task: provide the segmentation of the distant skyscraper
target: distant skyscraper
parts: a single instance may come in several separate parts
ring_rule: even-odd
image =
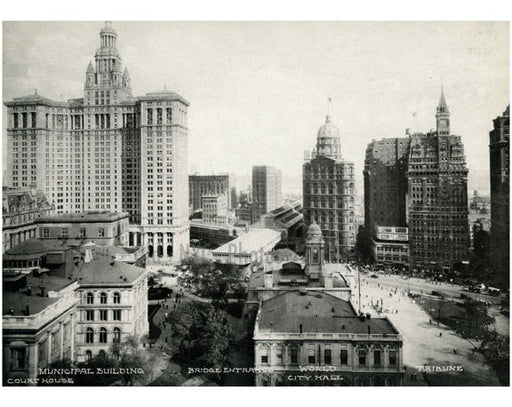
[[[261,215],[281,206],[282,202],[282,186],[281,171],[271,166],[253,166],[252,173],[252,193],[253,215],[253,221],[257,221]]]
[[[502,281],[508,284],[509,278],[509,126],[510,106],[508,106],[502,115],[493,120],[494,128],[490,133],[490,153],[491,197],[491,257],[495,271],[502,276]]]
[[[326,252],[330,260],[350,255],[353,251],[355,243],[354,203],[355,193],[355,183],[354,164],[343,160],[341,156],[341,146],[339,129],[331,121],[330,115],[326,115],[326,123],[321,126],[318,132],[316,148],[312,155],[306,155],[306,162],[303,166],[303,196],[304,218],[306,224],[310,225],[314,219],[321,228],[326,244]]]
[[[373,251],[375,260],[385,263],[403,263],[404,252],[403,237],[409,237],[409,263],[411,267],[426,270],[441,270],[445,268],[451,268],[454,264],[468,259],[469,237],[467,185],[467,170],[463,146],[460,136],[450,135],[450,113],[442,91],[436,114],[436,131],[425,134],[420,133],[408,134],[409,138],[386,139],[370,143],[367,149],[365,167],[365,224],[373,239]]]
[[[229,174],[203,175],[189,175],[189,204],[192,211],[202,208],[202,196],[221,195],[225,195],[227,200],[228,208],[230,210],[231,200],[231,178]]]
[[[83,97],[65,102],[56,102],[35,94],[5,102],[8,109],[8,127],[9,169],[12,187],[35,186],[42,191],[58,213],[79,212],[94,210],[116,212],[125,211],[130,214],[130,241],[149,246],[149,264],[179,260],[180,247],[187,248],[189,239],[188,204],[188,154],[187,101],[175,93],[167,91],[148,94],[142,97],[133,97],[127,68],[123,71],[117,45],[117,34],[108,21],[100,33],[100,45],[95,54],[95,62],[87,67]]]

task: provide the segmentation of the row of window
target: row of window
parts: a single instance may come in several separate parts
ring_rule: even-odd
[[[107,304],[108,302],[108,294],[105,292],[101,292],[99,295],[99,303],[102,304]],[[95,296],[93,292],[87,292],[86,297],[86,304],[94,304],[94,302]],[[121,302],[121,294],[118,292],[114,292],[112,295],[113,303],[116,304],[120,304]]]
[[[382,366],[383,358],[383,351],[380,349],[374,349],[372,353],[373,359],[373,366]],[[368,356],[368,351],[364,349],[360,349],[357,354],[358,356],[357,360],[359,366],[366,366],[369,359]],[[388,353],[388,366],[397,366],[397,351],[394,349],[390,349]],[[324,349],[323,356],[323,363],[326,365],[334,364],[331,349]],[[298,364],[299,360],[299,348],[290,348],[290,364]],[[348,350],[342,348],[339,355],[339,365],[348,365]],[[308,364],[317,364],[317,353],[315,349],[308,349]],[[268,349],[263,349],[261,352],[261,364],[269,364],[269,353]],[[277,348],[276,353],[276,364],[283,364],[283,348]]]
[[[95,343],[95,332],[92,327],[88,327],[85,331],[85,343],[90,344]],[[101,327],[98,332],[98,343],[108,343],[108,332],[105,327]],[[121,328],[115,327],[112,332],[112,342],[121,342]]]

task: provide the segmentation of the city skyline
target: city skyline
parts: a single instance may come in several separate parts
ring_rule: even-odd
[[[509,74],[508,47],[508,23],[481,22],[477,23],[338,22],[334,23],[212,22],[113,22],[120,38],[119,47],[124,66],[130,68],[134,96],[165,88],[181,94],[190,101],[190,150],[189,173],[231,172],[242,178],[250,173],[252,165],[273,165],[283,171],[283,193],[301,193],[301,169],[304,151],[313,147],[318,129],[324,123],[329,96],[333,101],[331,110],[332,122],[341,129],[342,158],[355,163],[357,194],[361,194],[364,152],[371,139],[403,136],[407,127],[424,133],[435,127],[434,114],[440,89],[443,85],[451,109],[453,134],[462,136],[468,160],[470,189],[474,183],[474,176],[488,177],[489,158],[486,154],[491,121],[500,114],[508,103]],[[4,22],[4,101],[15,97],[35,93],[59,101],[79,97],[83,88],[83,73],[97,46],[95,35],[104,22]],[[5,172],[5,128],[3,138]]]

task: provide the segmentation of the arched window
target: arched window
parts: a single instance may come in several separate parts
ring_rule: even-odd
[[[121,338],[121,329],[116,327],[116,328],[113,329],[113,342],[120,342]]]
[[[148,255],[151,259],[153,256],[153,252],[154,250],[152,245],[149,245],[148,248]]]
[[[172,245],[168,245],[167,248],[167,255],[168,257],[172,257],[173,255],[173,249]]]
[[[119,292],[115,292],[113,295],[113,303],[116,304],[120,304],[121,300],[121,294]]]
[[[86,303],[89,304],[93,304],[94,302],[94,294],[92,292],[88,292],[86,295]]]
[[[104,350],[103,349],[98,352],[98,356],[102,358],[106,358],[106,354]]]
[[[99,342],[102,343],[107,343],[107,329],[103,327],[101,329],[100,327],[99,338]]]
[[[103,304],[107,304],[107,293],[103,292],[100,295],[100,303]]]
[[[87,343],[94,343],[94,330],[90,327],[89,326],[86,330],[85,341]]]
[[[162,245],[158,245],[157,249],[157,253],[158,257],[163,257],[163,247]]]
[[[85,353],[85,359],[88,360],[92,359],[92,351],[88,350]]]

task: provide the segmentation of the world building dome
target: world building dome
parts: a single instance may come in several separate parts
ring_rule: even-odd
[[[332,123],[330,115],[327,115],[325,123],[319,128],[317,136],[317,141],[316,156],[323,156],[334,159],[339,160],[341,159],[341,149],[340,132],[339,128]]]

